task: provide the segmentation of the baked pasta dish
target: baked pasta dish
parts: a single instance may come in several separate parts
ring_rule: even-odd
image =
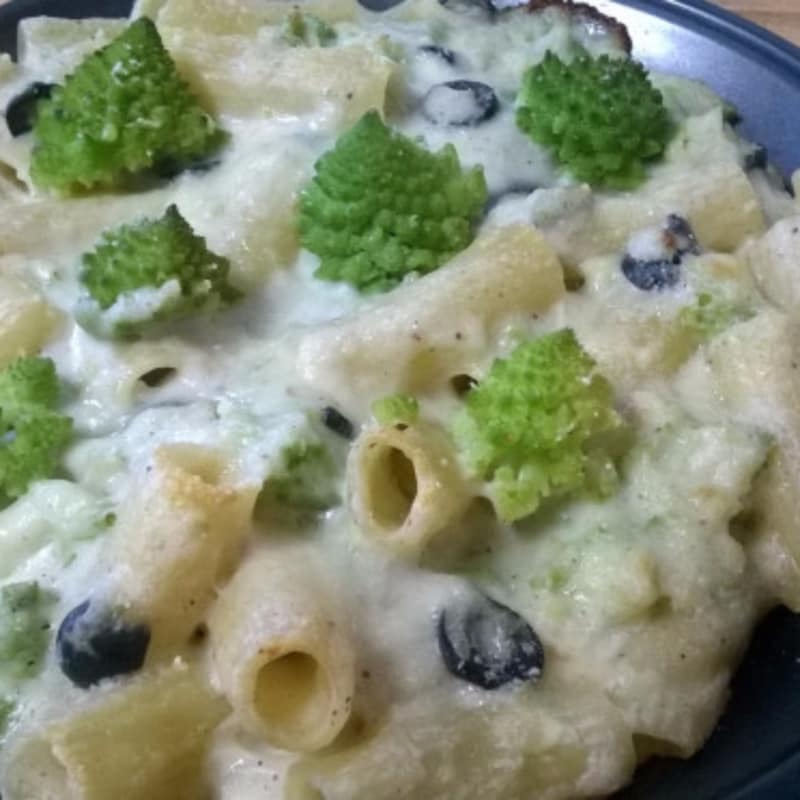
[[[555,800],[608,796],[630,781],[637,764],[654,755],[687,757],[702,747],[725,706],[729,682],[759,618],[777,604],[800,611],[800,207],[763,147],[739,135],[740,112],[699,82],[647,70],[623,25],[580,2],[535,0],[514,9],[486,0],[406,0],[381,13],[344,0],[138,0],[129,19],[25,19],[16,59],[0,58],[0,423],[0,792],[5,800]]]

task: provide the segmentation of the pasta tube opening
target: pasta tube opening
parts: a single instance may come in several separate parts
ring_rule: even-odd
[[[209,619],[211,655],[217,679],[237,713],[244,727],[274,746],[293,751],[315,751],[330,744],[346,724],[350,713],[355,683],[354,655],[343,613],[337,606],[334,595],[326,588],[324,576],[315,566],[313,552],[306,549],[289,547],[259,554],[242,567],[219,597]]]
[[[379,525],[386,528],[398,528],[407,520],[417,496],[417,477],[414,462],[400,448],[387,446],[373,442],[371,457],[374,461],[374,465],[369,474],[369,481],[366,487],[368,494],[366,501],[372,508],[372,512]]]
[[[456,458],[446,437],[440,430],[431,425],[418,424],[411,426],[386,426],[365,432],[354,445],[348,467],[351,503],[356,520],[363,531],[398,554],[410,558],[417,558],[432,537],[456,519],[467,507],[471,494],[459,471]]]
[[[318,694],[328,695],[328,688],[322,667],[313,655],[297,651],[293,651],[280,656],[261,667],[255,680],[255,709],[267,725],[282,728],[288,731],[296,732],[318,724],[319,709]]]

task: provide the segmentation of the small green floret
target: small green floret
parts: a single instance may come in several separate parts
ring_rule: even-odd
[[[454,420],[453,435],[468,468],[474,475],[487,481],[489,494],[501,519],[511,522],[532,514],[546,498],[583,491],[598,496],[609,495],[617,485],[617,471],[611,452],[613,442],[625,428],[613,405],[613,390],[608,381],[595,372],[595,363],[581,347],[571,330],[566,329],[517,346],[508,359],[497,360],[484,380],[466,396],[464,408]]]
[[[331,454],[323,442],[304,438],[287,445],[281,452],[277,466],[265,482],[262,492],[262,501],[266,499],[295,511],[321,512],[330,508],[340,502],[336,485],[336,469]]]
[[[34,132],[35,142],[31,164],[31,175],[38,185],[67,193],[93,187],[117,187],[126,183],[131,176],[162,163],[185,164],[201,159],[219,147],[226,136],[200,105],[181,78],[152,21],[143,17],[134,22],[110,44],[86,58],[61,86],[54,89],[50,99],[40,102]]]
[[[193,315],[213,312],[239,298],[242,294],[228,282],[229,266],[228,260],[210,251],[202,237],[196,235],[173,204],[159,220],[145,220],[106,232],[95,250],[83,256],[80,278],[90,297],[79,306],[78,317],[81,324],[99,335],[114,338],[128,338],[143,334],[156,323],[175,321]]]
[[[455,150],[451,144],[434,154],[385,125],[376,111],[369,112],[317,162],[315,177],[302,193],[300,208],[301,243],[322,259],[316,274],[318,278],[349,283],[363,292],[389,291],[410,273],[424,274],[433,271],[470,244],[474,236],[474,229],[488,196],[482,168],[462,170]]]
[[[50,477],[58,465],[62,452],[71,439],[72,421],[55,410],[59,392],[59,383],[53,362],[49,359],[28,357],[19,359],[0,372],[0,505],[24,494],[31,482]]]
[[[533,139],[550,150],[559,162],[578,179],[593,185],[619,189],[633,188],[645,178],[645,165],[663,155],[674,129],[660,92],[653,87],[643,66],[632,59],[580,56],[568,64],[549,51],[543,61],[526,71],[517,100],[517,125]]]
[[[375,401],[372,405],[372,414],[381,425],[412,424],[417,421],[419,414],[419,408],[418,401],[412,396],[404,394],[397,394],[384,397]]]
[[[740,304],[723,299],[718,299],[708,293],[701,293],[695,304],[682,309],[678,316],[678,323],[680,327],[701,342],[711,339],[734,324],[751,319],[754,313]]]
[[[2,737],[6,732],[14,712],[16,704],[10,697],[1,696],[0,699],[0,737]]]
[[[292,47],[307,46],[329,47],[336,42],[337,36],[335,29],[324,20],[313,14],[303,12],[296,7],[285,18],[281,28],[281,38]]]
[[[50,617],[56,598],[52,593],[41,589],[36,581],[10,584],[0,589],[0,671],[5,677],[15,680],[20,680],[32,677],[37,673],[50,639]]]

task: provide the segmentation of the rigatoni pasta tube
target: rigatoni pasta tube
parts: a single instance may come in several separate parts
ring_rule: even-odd
[[[345,623],[313,560],[313,552],[305,548],[284,548],[266,551],[249,559],[222,593],[209,618],[211,657],[216,678],[246,728],[275,746],[294,751],[314,751],[328,745],[343,727],[349,716],[355,682],[354,654]]]
[[[485,355],[488,344],[506,319],[515,314],[533,314],[545,310],[562,297],[565,290],[561,265],[551,246],[530,225],[515,225],[488,230],[454,260],[430,274],[386,294],[364,310],[331,325],[320,327],[300,341],[299,362],[300,372],[309,384],[336,399],[339,405],[354,413],[365,412],[370,399],[393,392],[417,392],[434,385],[445,385],[452,376],[470,372]]]
[[[175,27],[187,30],[197,30],[217,36],[239,34],[255,37],[262,26],[269,24],[278,25],[285,19],[287,8],[284,0],[162,0],[160,9],[155,17],[158,27]],[[360,7],[355,0],[297,0],[291,4],[305,13],[311,13],[329,22],[351,21],[356,19]],[[141,1],[137,6],[145,5]]]
[[[229,705],[211,689],[197,668],[177,665],[158,673],[137,678],[127,686],[102,693],[93,707],[52,725],[30,740],[22,742],[12,753],[5,780],[4,797],[9,800],[203,800],[208,797],[203,767],[209,737],[217,725],[230,711]]]
[[[0,274],[0,367],[4,366],[17,357],[35,354],[48,338],[59,318],[59,313],[45,302],[40,295],[20,280],[7,274]],[[6,266],[0,262],[0,271]]]
[[[353,445],[347,467],[349,497],[352,510],[361,530],[380,544],[402,556],[415,559],[432,537],[464,512],[472,496],[459,468],[456,457],[445,434],[435,426],[421,423],[410,426],[385,426],[366,430]]]
[[[122,606],[129,617],[148,624],[152,635],[148,657],[151,661],[188,640],[215,595],[217,587],[233,570],[248,529],[258,487],[233,485],[226,473],[224,460],[216,451],[197,445],[180,444],[159,447],[154,456],[152,469],[141,478],[122,507],[116,531],[116,556],[120,564],[114,585],[114,601]]]
[[[393,72],[392,61],[358,44],[333,48],[292,49],[268,48],[262,38],[238,35],[216,36],[197,31],[166,27],[161,32],[166,46],[175,60],[180,72],[205,105],[216,113],[255,118],[316,114],[317,122],[329,129],[345,130],[371,109],[383,109],[388,82]]]
[[[302,758],[290,766],[284,792],[284,800],[441,800],[474,800],[480,798],[555,800],[611,794],[628,780],[635,763],[631,734],[618,711],[601,693],[573,684],[559,689],[569,693],[575,705],[566,707],[564,699],[545,689],[478,704],[441,704],[433,692],[396,711],[387,722],[350,748]]]

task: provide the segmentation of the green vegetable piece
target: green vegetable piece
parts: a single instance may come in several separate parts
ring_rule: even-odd
[[[0,372],[0,504],[4,504],[24,494],[31,482],[50,477],[57,468],[62,452],[71,439],[72,429],[71,419],[55,411],[59,392],[59,384],[54,365],[50,359],[27,357],[18,359]]]
[[[288,445],[281,451],[277,467],[268,478],[263,487],[261,500],[268,500],[294,510],[301,511],[321,512],[330,508],[340,502],[336,484],[336,469],[331,454],[323,442],[311,439],[304,438]]]
[[[558,161],[578,179],[593,185],[619,189],[632,189],[645,179],[645,164],[662,156],[674,132],[674,128],[660,92],[653,87],[643,66],[634,60],[583,55],[568,64],[549,51],[543,61],[526,71],[517,100],[517,124],[531,139],[550,150]]]
[[[82,325],[98,335],[113,338],[129,338],[144,334],[156,323],[175,321],[196,314],[211,313],[239,298],[242,294],[228,282],[229,261],[209,250],[204,239],[196,234],[173,204],[159,220],[145,220],[105,232],[95,250],[82,256],[83,269],[80,277],[90,296],[78,308],[78,318]]]
[[[678,316],[678,324],[686,331],[701,342],[711,339],[732,325],[752,318],[753,312],[739,304],[723,299],[717,299],[709,293],[701,293],[698,297],[696,304],[682,309]]]
[[[462,170],[455,150],[451,144],[434,154],[386,126],[377,112],[371,111],[337,141],[336,145],[316,163],[316,176],[301,194],[300,213],[301,243],[322,259],[315,275],[326,280],[348,282],[362,292],[388,291],[410,273],[426,274],[436,269],[470,244],[476,223],[488,197],[482,167]]]
[[[608,381],[595,372],[595,363],[581,347],[570,328],[519,345],[507,359],[496,360],[485,379],[466,396],[464,407],[453,422],[453,435],[468,467],[475,475],[487,481],[489,494],[501,519],[511,522],[532,514],[546,498],[582,491],[600,497],[609,495],[617,487],[618,475],[612,454],[625,427],[613,405],[613,390]]]
[[[125,185],[133,175],[163,162],[188,164],[210,154],[225,141],[226,135],[200,106],[181,78],[152,21],[143,17],[134,22],[110,44],[86,58],[66,80],[63,86],[54,88],[50,99],[40,102],[34,131],[35,143],[32,155],[31,174],[37,185],[68,193],[94,187],[117,187]]]
[[[50,592],[41,589],[37,582],[25,582],[6,585],[0,589],[0,672],[9,679],[21,680],[33,677],[37,674],[50,639],[50,616],[56,597]]]
[[[383,425],[404,424],[409,425],[417,421],[419,414],[419,406],[417,401],[413,396],[402,394],[397,394],[384,397],[375,401],[372,405],[372,413],[376,420]]]
[[[0,737],[4,736],[15,710],[16,704],[10,697],[0,697]]]
[[[285,18],[281,28],[281,36],[291,47],[310,46],[326,47],[335,43],[337,38],[336,30],[324,20],[313,14],[305,13],[296,7]]]
[[[26,357],[17,359],[0,372],[0,408],[12,407],[41,406],[51,409],[57,404],[60,390],[59,382],[53,361],[47,358]]]

